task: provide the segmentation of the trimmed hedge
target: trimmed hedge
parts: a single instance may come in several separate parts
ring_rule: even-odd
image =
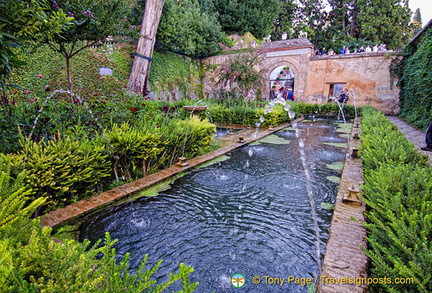
[[[362,111],[362,137],[361,154],[364,161],[365,173],[365,180],[363,198],[368,207],[366,214],[367,220],[365,224],[368,232],[368,248],[366,252],[371,260],[370,278],[412,278],[413,282],[409,284],[370,284],[372,292],[432,292],[432,173],[432,169],[429,165],[429,159],[415,150],[413,146],[385,116],[373,108],[365,107]]]
[[[258,122],[260,122],[260,117],[264,116],[265,119],[261,126],[276,126],[290,121],[290,119],[287,112],[281,104],[276,104],[271,112],[265,114],[265,105],[258,103],[254,103],[250,104],[246,102],[229,100],[230,101],[222,101],[209,106],[208,112],[203,115],[215,123],[231,124],[254,125]],[[311,115],[336,116],[339,111],[339,107],[336,103],[318,104],[309,104],[305,103],[287,102],[291,107],[291,111],[295,112],[297,117],[304,115]],[[353,106],[345,105],[344,108],[344,115],[347,117],[352,117],[356,114]]]

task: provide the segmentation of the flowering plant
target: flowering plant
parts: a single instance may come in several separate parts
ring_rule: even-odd
[[[220,86],[223,89],[241,93],[244,97],[248,97],[251,91],[260,92],[263,85],[262,70],[257,70],[255,67],[259,65],[260,59],[258,53],[252,52],[250,53],[238,54],[216,69],[215,74],[218,81],[217,81],[216,85]]]

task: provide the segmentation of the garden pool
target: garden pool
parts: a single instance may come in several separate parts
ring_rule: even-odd
[[[114,246],[120,256],[130,252],[130,266],[136,270],[145,253],[149,255],[148,265],[155,264],[160,258],[164,260],[156,276],[161,280],[167,280],[169,271],[177,271],[179,263],[190,265],[196,270],[190,276],[191,281],[200,283],[196,292],[234,292],[238,290],[231,285],[231,275],[242,274],[245,278],[244,292],[308,292],[308,287],[297,284],[286,284],[288,276],[315,280],[319,277],[321,264],[329,234],[332,210],[346,152],[348,127],[330,120],[304,121],[295,127],[286,128],[249,145],[245,145],[231,152],[209,165],[192,171],[175,180],[168,189],[153,197],[139,198],[104,210],[92,217],[85,220],[81,226],[81,240],[88,238],[92,243],[103,237],[105,232],[110,232],[112,238],[120,241]],[[266,284],[266,276],[284,278],[284,285]],[[255,285],[252,281],[253,276],[261,276],[261,283]]]

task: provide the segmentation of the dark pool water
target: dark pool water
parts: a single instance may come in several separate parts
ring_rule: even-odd
[[[191,281],[200,283],[197,292],[307,292],[307,286],[286,283],[287,276],[316,279],[319,275],[319,265],[322,261],[329,230],[332,210],[322,208],[321,203],[334,203],[337,185],[329,177],[340,176],[341,171],[328,168],[328,164],[344,161],[346,149],[325,144],[347,142],[336,130],[337,126],[327,121],[299,124],[297,132],[290,128],[277,132],[275,141],[247,145],[228,154],[228,159],[193,171],[176,180],[169,189],[152,198],[137,199],[104,211],[83,223],[81,238],[87,238],[93,242],[102,237],[107,230],[113,239],[119,239],[116,249],[120,255],[131,253],[131,267],[136,269],[145,254],[149,254],[149,263],[154,265],[160,258],[164,261],[157,275],[160,280],[166,280],[168,272],[176,270],[181,262],[192,266],[196,270],[191,276]],[[246,277],[246,285],[240,289],[231,286],[230,277],[238,272]],[[264,276],[285,278],[285,285],[265,284]],[[263,281],[259,284],[253,284],[251,278],[259,275]],[[319,243],[319,260],[317,254],[317,243]],[[301,153],[306,160],[304,165]]]

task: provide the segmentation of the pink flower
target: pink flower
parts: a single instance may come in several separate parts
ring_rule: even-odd
[[[33,99],[28,100],[32,103],[34,103],[36,101]]]
[[[43,75],[41,74],[37,74],[38,79],[39,78],[43,78]]]
[[[28,90],[26,90],[25,89],[24,94],[28,94],[32,92]]]

